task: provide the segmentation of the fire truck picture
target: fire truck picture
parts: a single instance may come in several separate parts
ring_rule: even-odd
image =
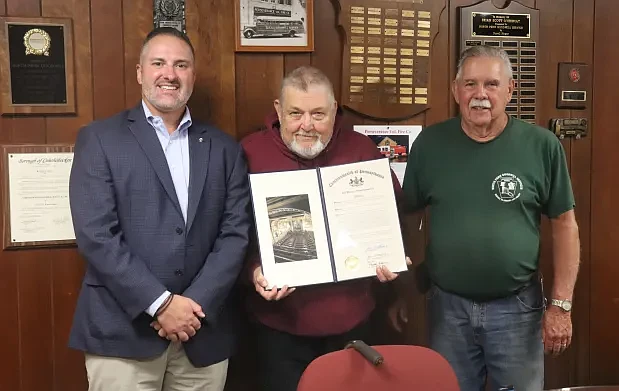
[[[393,158],[406,157],[407,155],[406,151],[406,147],[399,145],[381,145],[383,146],[378,146],[378,148],[381,154],[386,157]]]

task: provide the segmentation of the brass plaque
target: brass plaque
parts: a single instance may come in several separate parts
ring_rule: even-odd
[[[381,58],[379,57],[368,57],[367,60],[367,64],[370,65],[380,65],[381,63]]]
[[[381,46],[382,44],[382,42],[381,37],[368,37],[368,45],[376,45]]]
[[[413,102],[412,97],[400,97],[400,103],[403,104],[412,104]]]
[[[385,19],[385,26],[398,26],[398,20],[396,19]]]
[[[417,28],[430,29],[430,21],[423,21],[419,20],[417,26],[419,27]]]
[[[413,10],[402,10],[402,17],[407,18],[414,18],[415,16],[415,11]]]
[[[398,42],[397,38],[389,37],[385,37],[384,40],[384,46],[397,46]]]
[[[351,44],[364,44],[365,42],[365,37],[363,36],[351,36]]]
[[[414,30],[410,29],[401,29],[401,35],[404,36],[411,37],[415,36]]]
[[[356,54],[363,54],[365,50],[365,48],[363,47],[353,46],[350,48],[350,52]]]
[[[417,49],[417,53],[416,51],[417,56],[421,57],[425,57],[429,56],[429,50],[425,49]]]
[[[364,14],[365,12],[365,11],[364,7],[353,6],[352,8],[351,6],[351,13],[356,14]]]
[[[411,38],[402,38],[401,37],[400,42],[401,47],[413,47],[415,44],[415,39]]]
[[[381,54],[381,48],[379,47],[368,47],[368,54]]]
[[[354,24],[365,24],[365,19],[364,17],[352,16],[351,17],[351,23]]]
[[[400,50],[400,55],[405,56],[413,56],[414,52],[413,53],[413,49],[403,48],[401,49]]]
[[[414,19],[404,19],[401,21],[401,25],[404,29],[404,27],[410,27],[411,29],[414,28],[415,24],[415,23]]]
[[[397,62],[396,58],[389,57],[385,57],[383,60],[384,65],[396,65],[397,63]],[[386,52],[385,54],[387,54]]]
[[[383,73],[386,75],[395,75],[396,73],[396,68],[386,67],[384,68],[383,69]]]
[[[351,85],[350,88],[350,92],[353,93],[362,93],[363,91],[363,86],[361,85]]]
[[[417,40],[417,47],[421,47],[428,48],[430,47],[430,41],[426,40]]]
[[[428,100],[427,101],[427,97],[415,97],[415,104],[427,104]]]
[[[418,30],[418,34],[417,32],[418,37],[429,38],[430,36],[430,30]]]
[[[413,89],[409,87],[401,87],[399,91],[401,95],[412,95],[413,91]]]
[[[380,18],[368,18],[367,24],[370,25],[381,25],[382,23]]]
[[[361,26],[354,26],[351,28],[351,32],[354,34],[365,34],[365,27]]]
[[[426,88],[415,88],[415,95],[427,95],[428,91],[428,89]]]
[[[368,27],[368,34],[377,35],[383,34],[382,33],[382,28],[378,28]]]
[[[413,64],[413,59],[411,58],[401,58],[400,61],[400,65],[412,66]]]
[[[471,12],[471,36],[493,37],[530,38],[531,32],[531,14],[515,14],[503,12]]]
[[[397,55],[397,49],[393,48],[384,48],[384,54],[387,55]]]
[[[362,84],[364,81],[364,77],[362,76],[351,76],[350,78],[350,82],[353,83]]]
[[[400,75],[411,76],[413,75],[413,69],[411,68],[400,68]]]
[[[431,18],[431,12],[427,11],[419,11],[418,16],[419,18],[423,18],[427,19]]]
[[[389,84],[396,84],[396,77],[384,77],[384,83]]]
[[[368,8],[368,14],[373,15],[381,15],[382,12],[381,8]]]
[[[385,28],[384,33],[385,31],[385,35],[390,36],[397,36],[398,34],[398,30],[396,29]]]
[[[367,67],[367,71],[366,69],[367,74],[380,74],[380,67]]]
[[[351,63],[356,64],[363,64],[364,62],[364,57],[358,56],[351,56]]]
[[[413,79],[411,78],[405,78],[401,77],[400,80],[400,84],[405,85],[412,85],[413,83]]]
[[[375,84],[380,82],[380,77],[373,76],[369,76],[366,78],[366,82],[371,84]]]

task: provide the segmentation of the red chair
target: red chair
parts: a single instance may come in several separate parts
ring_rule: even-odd
[[[320,357],[311,362],[302,375],[297,391],[383,391],[459,391],[458,381],[453,370],[447,361],[437,353],[425,347],[405,345],[389,345],[369,347],[360,341],[354,341],[346,347],[355,347],[330,353]]]

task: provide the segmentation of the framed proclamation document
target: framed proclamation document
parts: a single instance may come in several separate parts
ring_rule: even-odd
[[[2,154],[1,167],[3,175],[3,249],[12,249],[28,247],[44,247],[74,244],[75,239],[69,203],[69,177],[73,159],[73,146],[63,145],[24,145],[20,146],[2,146]]]
[[[250,174],[250,185],[263,271],[270,287],[300,286],[335,282],[374,276],[378,265],[386,265],[393,273],[407,270],[403,245],[388,158],[308,170]]]

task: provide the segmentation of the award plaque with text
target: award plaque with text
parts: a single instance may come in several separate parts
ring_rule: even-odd
[[[506,108],[506,112],[513,117],[532,123],[537,123],[538,119],[536,114],[537,92],[538,87],[537,72],[539,45],[539,10],[527,7],[515,1],[511,2],[507,7],[499,9],[489,0],[470,6],[460,8],[460,49],[464,50],[468,47],[479,45],[499,47],[505,50],[510,59],[515,85],[513,96]]]
[[[76,113],[75,97],[72,32],[71,19],[45,18],[29,18],[7,17],[0,19],[0,65],[1,73],[0,92],[2,99],[2,114],[39,114]]]
[[[409,118],[429,108],[429,92],[431,48],[433,40],[438,31],[438,18],[443,2],[423,0],[402,0],[396,1],[374,0],[332,0],[339,8],[338,24],[343,31],[342,105],[359,114],[376,119],[393,120]]]

